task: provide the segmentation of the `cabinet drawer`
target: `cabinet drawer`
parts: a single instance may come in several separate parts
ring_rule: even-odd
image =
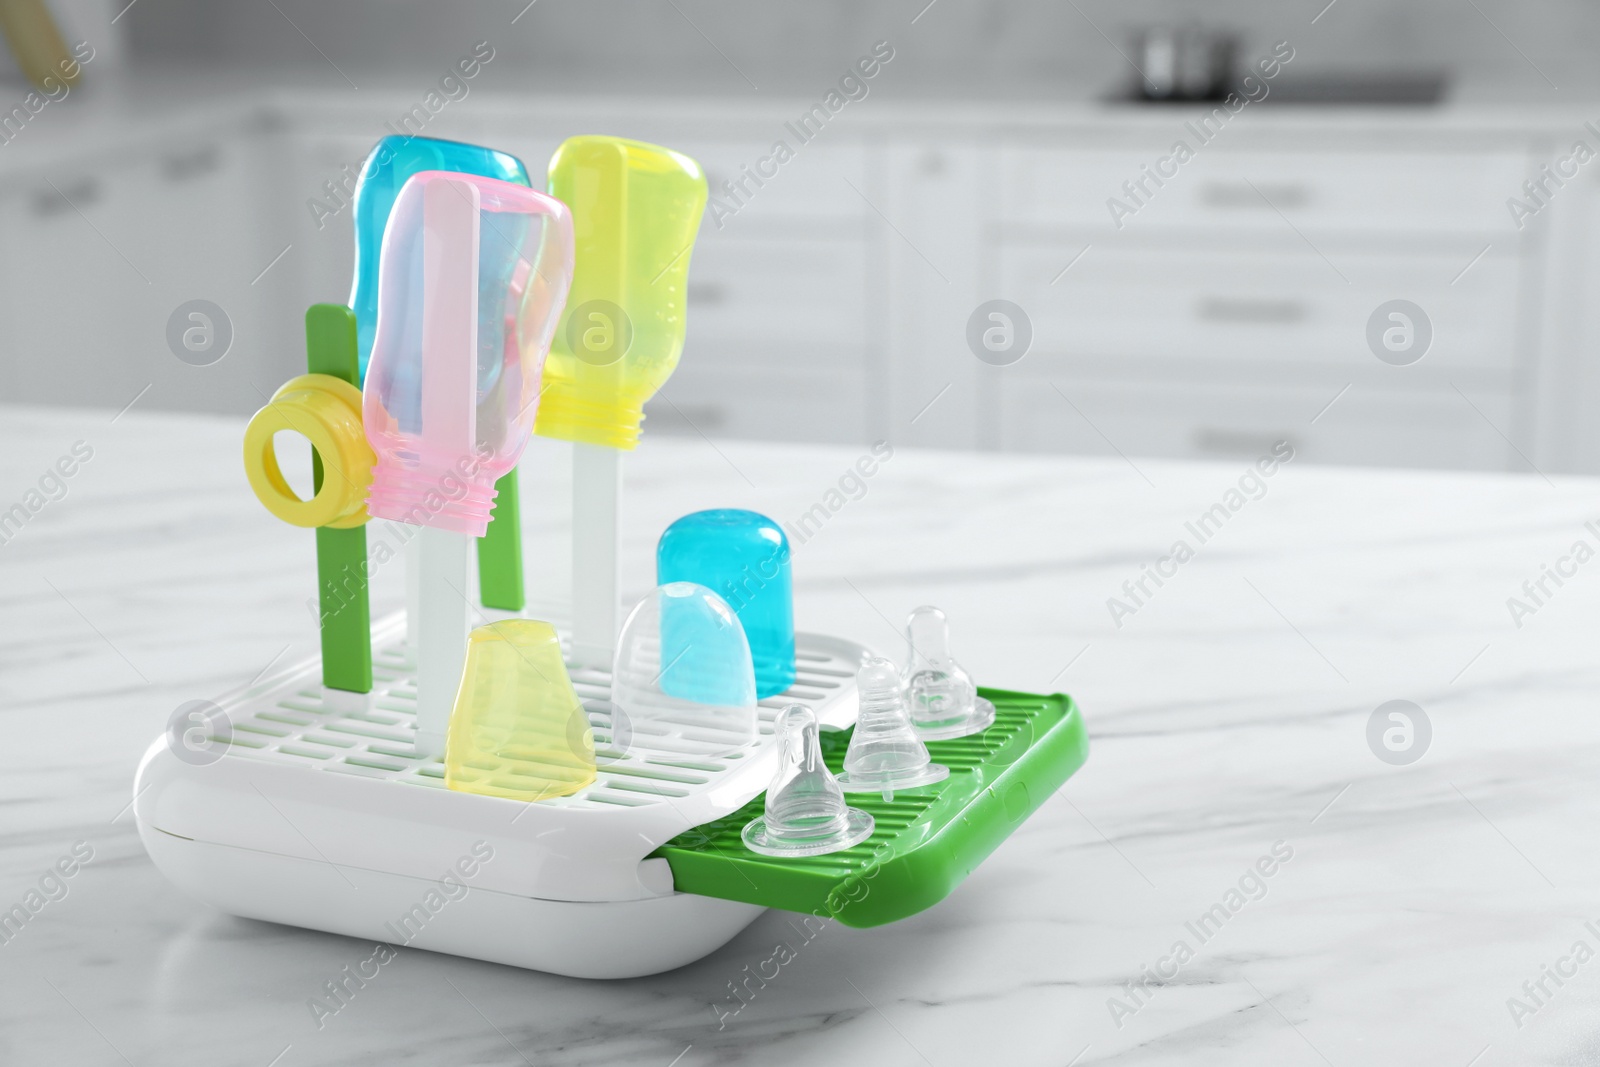
[[[745,368],[709,368],[685,362],[656,397],[646,405],[647,432],[678,435],[830,443],[855,443],[867,440],[866,375],[858,370],[832,370],[825,373],[787,372]]]
[[[1526,469],[1498,431],[1513,434],[1514,400],[1508,392],[1469,391],[1471,403],[1453,390],[1401,391],[1356,385],[1329,407],[1338,389],[1153,384],[1138,382],[1076,382],[1060,378],[1054,384],[1010,378],[1001,384],[999,441],[1007,450],[1141,456],[1249,460],[1270,451],[1274,441],[1288,440],[1300,461],[1368,466],[1473,469]]]
[[[57,173],[52,179],[7,188],[0,202],[0,227],[7,251],[1,275],[8,315],[0,348],[5,401],[119,408],[149,383],[154,369],[177,360],[167,353],[162,331],[168,307],[154,292],[141,223],[153,185],[148,166],[114,175],[110,163]]]
[[[1137,148],[1086,150],[1011,147],[1002,151],[1001,218],[1007,223],[1088,226],[1109,234],[1118,231],[1107,201],[1115,197],[1137,210],[1121,219],[1123,231],[1179,227],[1222,227],[1281,232],[1287,239],[1298,240],[1285,218],[1302,231],[1363,230],[1385,233],[1432,231],[1512,231],[1505,199],[1517,193],[1531,163],[1522,151],[1433,153],[1351,151],[1256,153],[1204,146],[1159,187],[1147,179],[1142,207],[1127,196],[1122,184],[1142,178],[1145,165],[1158,173],[1158,162],[1171,153],[1171,141]],[[1185,135],[1180,121],[1174,120],[1174,138]]]
[[[792,357],[810,363],[858,363],[866,335],[867,248],[864,241],[829,239],[747,239],[725,236],[699,241],[692,256],[688,289],[688,345],[703,359],[720,362],[755,360],[781,365]]]
[[[1432,326],[1432,344],[1415,368],[1423,374],[1457,370],[1512,372],[1515,363],[1518,262],[1510,250],[1488,252],[1463,275],[1472,252],[1380,255],[1328,251],[1329,262],[1310,250],[1285,252],[1092,248],[1067,274],[1052,282],[1080,248],[1064,244],[1053,249],[1005,246],[1000,257],[999,292],[1027,310],[1034,327],[1033,353],[1018,366],[1019,370],[1050,356],[1109,361],[1151,359],[1200,363],[1222,361],[1363,370],[1383,367],[1367,344],[1367,322],[1380,305],[1400,297],[1421,306]]]
[[[703,232],[732,231],[769,221],[810,219],[849,223],[861,221],[869,210],[859,194],[851,189],[846,180],[865,192],[866,149],[859,143],[836,140],[826,144],[802,143],[777,120],[769,135],[735,140],[698,140],[690,137],[672,146],[696,158],[705,170],[710,196],[735,212],[723,216],[708,203]],[[794,153],[790,161],[779,164],[773,153],[774,142],[782,139]],[[737,196],[730,194],[723,182],[735,183]],[[834,131],[825,131],[825,138],[834,138]],[[762,184],[747,175],[753,172]]]

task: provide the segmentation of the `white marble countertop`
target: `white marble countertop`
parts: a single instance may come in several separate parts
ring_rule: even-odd
[[[1592,688],[1600,682],[1600,563],[1591,563],[1599,484],[1582,479],[1339,470],[1290,464],[1233,498],[1247,465],[958,455],[902,449],[795,554],[799,624],[893,649],[893,623],[922,601],[950,611],[957,653],[985,685],[1074,693],[1093,735],[1089,764],[942,904],[888,928],[826,928],[745,1009],[718,1028],[732,981],[796,935],[782,913],[770,912],[712,957],[673,973],[617,983],[574,981],[407,949],[320,1030],[306,1002],[370,944],[222,916],[175,893],[145,857],[127,811],[135,761],[181,701],[212,697],[314,647],[310,538],[269,518],[248,493],[237,458],[239,423],[176,416],[0,409],[0,507],[42,505],[0,549],[0,912],[42,887],[54,897],[0,944],[0,1063],[25,1065],[598,1064],[924,1064],[1567,1064],[1594,1060],[1600,872],[1590,821],[1600,815],[1600,729]],[[627,586],[643,591],[653,537],[675,515],[710,505],[750,506],[791,521],[836,486],[856,450],[650,439],[629,465]],[[1427,753],[1409,766],[1381,762],[1366,742],[1373,709],[1394,699],[1415,701],[1433,724]],[[565,507],[550,482],[560,447],[542,443],[526,463],[525,511],[535,549],[561,539]],[[1106,603],[1182,538],[1196,553],[1116,627]],[[1547,564],[1574,572],[1538,600],[1516,627],[1506,603]],[[76,441],[92,452],[52,500],[27,495]],[[1204,545],[1184,526],[1214,504],[1237,506]],[[376,609],[397,606],[402,578],[395,567],[377,576]],[[1585,563],[1561,562],[1582,539]],[[72,878],[46,876],[63,857]]]

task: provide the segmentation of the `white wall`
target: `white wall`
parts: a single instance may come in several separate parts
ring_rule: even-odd
[[[1600,85],[1591,47],[1600,36],[1600,6],[1580,0],[1339,0],[1315,21],[1322,0],[1075,0],[939,0],[923,13],[927,0],[768,0],[753,4],[711,0],[540,0],[513,25],[524,0],[346,0],[277,0],[275,4],[171,0],[142,0],[125,18],[137,58],[223,65],[258,63],[316,68],[328,61],[355,69],[424,72],[450,60],[460,44],[483,36],[505,51],[516,78],[583,88],[687,88],[754,96],[760,93],[807,92],[874,38],[888,37],[903,47],[903,63],[885,92],[948,97],[1020,94],[1102,83],[1122,76],[1128,68],[1100,32],[1123,47],[1131,29],[1149,23],[1195,21],[1235,29],[1253,52],[1282,37],[1296,42],[1308,67],[1453,68],[1475,81],[1544,90],[1546,75],[1567,93]]]

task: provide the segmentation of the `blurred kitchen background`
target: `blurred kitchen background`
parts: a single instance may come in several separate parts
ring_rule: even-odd
[[[692,257],[688,341],[680,368],[648,410],[647,433],[1159,457],[1256,457],[1286,439],[1306,462],[1526,471],[1600,473],[1600,326],[1588,294],[1599,290],[1600,162],[1599,5],[1573,0],[1189,0],[813,0],[751,4],[698,0],[236,0],[55,0],[66,39],[93,47],[77,87],[39,107],[13,65],[0,84],[0,400],[17,403],[248,414],[304,363],[301,317],[308,303],[347,299],[353,258],[349,189],[372,143],[392,131],[484,143],[519,155],[537,179],[556,144],[573,133],[609,133],[669,144],[704,163],[715,197]],[[220,361],[179,358],[168,321],[195,299],[219,307],[231,338]],[[1178,99],[1235,87],[1244,106]]]

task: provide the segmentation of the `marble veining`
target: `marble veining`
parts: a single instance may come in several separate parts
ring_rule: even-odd
[[[0,1064],[442,1064],[1016,1064],[1568,1064],[1595,1060],[1594,1002],[1600,944],[1600,868],[1590,830],[1600,816],[1600,721],[1594,716],[1600,565],[1581,565],[1519,621],[1507,607],[1600,516],[1596,482],[1571,478],[1346,470],[1290,464],[1118,626],[1107,606],[1243,473],[1245,464],[1105,460],[935,453],[903,449],[801,546],[794,559],[799,624],[897,653],[904,614],[927,601],[950,613],[955,652],[983,685],[1073,693],[1093,734],[1090,762],[942,905],[884,929],[810,928],[772,911],[711,957],[671,974],[617,983],[580,982],[405,949],[320,1026],[307,1005],[329,979],[373,953],[365,942],[229,918],[174,891],[144,858],[127,809],[135,762],[180,702],[213,696],[314,649],[310,538],[271,519],[250,496],[239,467],[239,421],[130,412],[0,409],[0,513],[11,507],[79,440],[94,456],[0,546],[0,906],[40,905],[0,943]],[[820,500],[855,454],[851,449],[649,438],[627,465],[625,587],[647,589],[654,536],[676,515],[705,506],[751,507],[788,522]],[[534,595],[559,599],[568,516],[562,446],[537,441],[522,472]],[[1368,745],[1368,717],[1395,698],[1415,702],[1433,727],[1428,751],[1409,766],[1382,762]],[[377,574],[375,612],[400,605],[403,574],[394,566]],[[778,943],[794,957],[769,975]]]

